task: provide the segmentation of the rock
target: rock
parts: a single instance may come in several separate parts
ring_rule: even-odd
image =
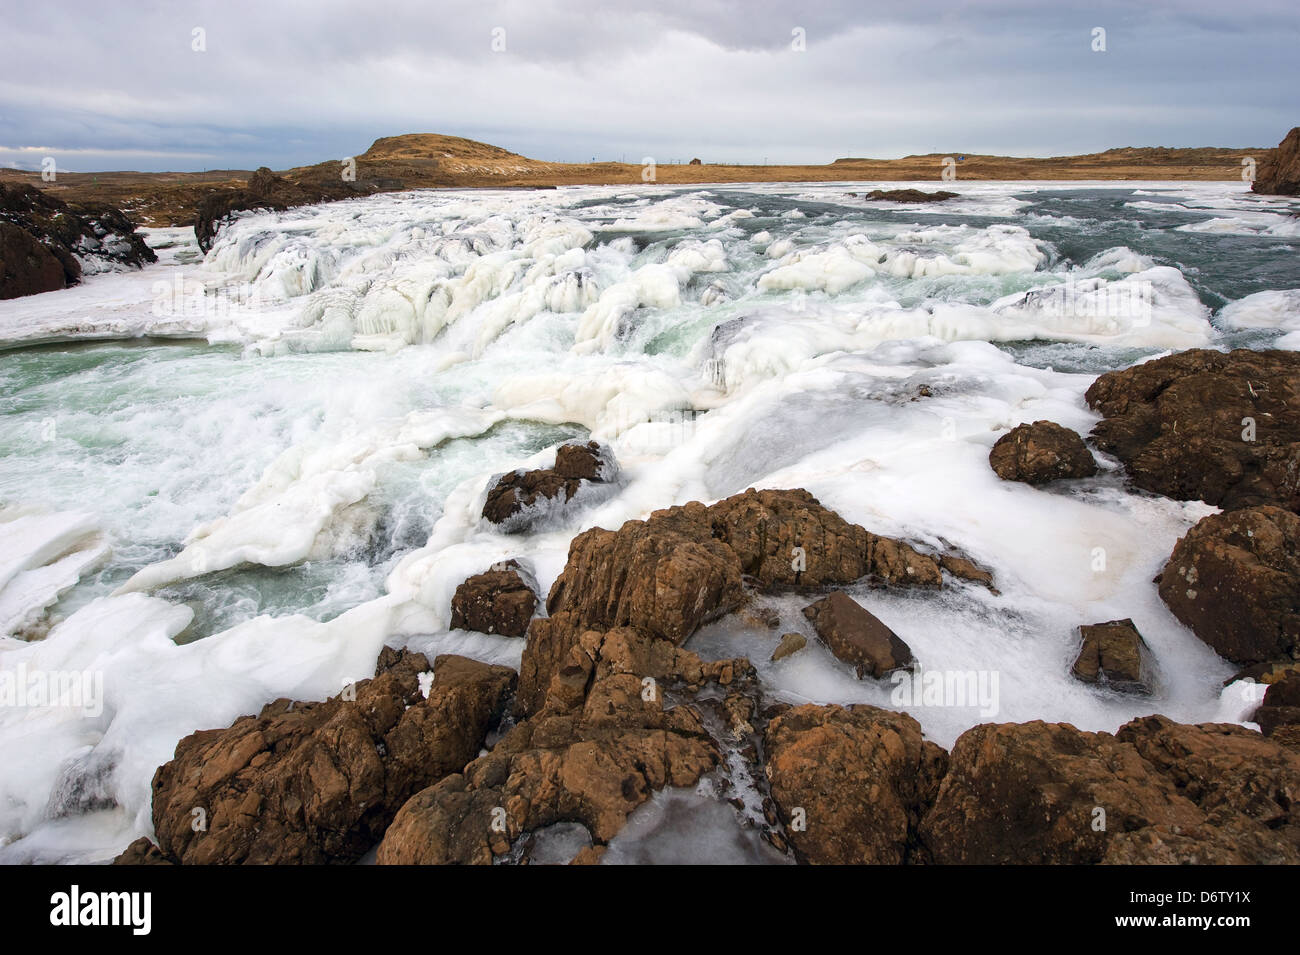
[[[1051,421],[1042,420],[1020,425],[1001,437],[992,448],[989,458],[992,469],[1002,480],[1015,481],[1036,485],[1059,479],[1088,477],[1094,475],[1097,469],[1094,459],[1078,434]]]
[[[532,588],[522,578],[515,563],[470,577],[457,587],[451,602],[450,629],[463,629],[515,637],[524,637],[537,605],[538,599]]]
[[[1239,664],[1257,664],[1281,658],[1300,656],[1300,516],[1278,507],[1262,505],[1205,517],[1179,540],[1158,580],[1158,593],[1176,617],[1223,657]]]
[[[571,543],[565,568],[552,587],[547,604],[549,614],[571,613],[580,628],[639,627],[680,645],[702,624],[738,607],[742,601],[740,559],[725,543],[711,536],[704,506],[696,503],[652,513],[646,521],[628,521],[616,532],[595,527],[578,535]]]
[[[745,599],[742,576],[763,588],[819,586],[854,581],[866,575],[890,585],[941,586],[939,561],[897,540],[875,535],[840,518],[804,490],[750,490],[707,507],[697,502],[653,512],[645,521],[628,521],[616,532],[595,527],[573,538],[564,572],[556,580],[546,601],[550,618],[532,621],[521,667],[519,700],[522,712],[532,713],[540,706],[552,674],[584,631],[633,626],[680,645],[701,625],[740,607]]]
[[[1262,703],[1253,716],[1252,721],[1258,723],[1264,736],[1274,736],[1280,728],[1300,725],[1300,672],[1293,671],[1285,677],[1269,686]]]
[[[588,829],[596,849],[604,846],[621,828],[628,815],[658,788],[693,785],[720,762],[720,752],[694,705],[682,702],[668,708],[661,686],[701,686],[705,681],[732,687],[738,679],[754,680],[752,668],[743,660],[708,663],[662,639],[628,627],[605,632],[586,631],[572,647],[554,675],[543,707],[512,728],[488,754],[415,796],[399,812],[378,850],[379,864],[487,864],[507,854],[527,834],[559,822],[579,822]]]
[[[1227,510],[1270,503],[1296,510],[1300,503],[1300,352],[1238,350],[1227,353],[1199,349],[1182,352],[1099,377],[1086,393],[1088,403],[1105,417],[1091,432],[1098,447],[1120,459],[1136,486],[1182,500],[1201,500]]]
[[[1116,735],[1082,732],[1067,723],[983,724],[965,732],[956,742],[934,805],[920,824],[921,839],[935,863],[948,864],[1230,864],[1293,863],[1300,861],[1300,819],[1293,808],[1300,785],[1300,755],[1238,725],[1180,725],[1158,715],[1131,720]]]
[[[175,863],[168,859],[157,846],[146,837],[141,837],[133,842],[113,861],[112,865],[174,865]]]
[[[867,194],[867,199],[909,203],[921,203],[943,201],[958,197],[957,193],[942,190],[931,193],[909,188],[910,189],[873,190]]]
[[[65,288],[69,281],[64,265],[49,248],[26,230],[12,223],[0,221],[0,299],[10,299]],[[71,280],[76,281],[80,274],[78,265]]]
[[[501,476],[488,491],[482,513],[484,518],[508,533],[529,529],[539,521],[561,513],[581,490],[602,485],[611,485],[618,480],[618,468],[609,450],[596,442],[590,442],[585,445],[563,445],[557,451],[555,464],[552,468],[527,471],[519,470]]]
[[[353,863],[378,842],[397,810],[417,791],[462,768],[476,756],[514,686],[515,672],[453,655],[435,659],[433,687],[424,699],[418,676],[430,668],[423,655],[385,649],[377,676],[356,685],[355,700],[339,695],[324,702],[277,701],[223,729],[198,732],[178,742],[174,759],[158,769],[153,780],[153,820],[160,850],[167,859],[188,864]]]
[[[1300,126],[1291,129],[1278,146],[1269,153],[1260,164],[1251,190],[1261,194],[1284,195],[1293,196],[1300,195]]]
[[[804,614],[813,624],[820,639],[839,660],[855,665],[859,680],[868,675],[879,678],[893,671],[912,666],[913,658],[910,648],[877,618],[842,591],[836,591],[804,609]]]
[[[751,489],[708,507],[707,520],[713,537],[725,542],[740,558],[744,573],[766,589],[779,586],[819,587],[851,583],[870,573],[891,585],[941,586],[938,561],[900,541],[870,533],[821,505],[813,495],[802,489],[758,491]]]
[[[940,559],[940,566],[955,577],[983,585],[995,595],[999,595],[1000,591],[994,586],[994,578],[991,572],[977,565],[968,559],[950,554],[943,554]]]
[[[773,663],[792,655],[805,647],[807,642],[806,638],[800,633],[791,632],[783,635],[777,648],[770,658]]]
[[[122,212],[103,203],[72,206],[32,186],[0,184],[0,300],[64,288],[77,283],[84,272],[89,273],[128,267],[137,268],[158,259]]]
[[[764,629],[773,630],[780,626],[780,613],[773,608],[764,606],[748,606],[739,611],[737,615],[747,626]]]
[[[1122,692],[1150,694],[1152,689],[1148,648],[1132,621],[1127,619],[1079,627],[1082,646],[1072,668],[1073,675],[1082,682],[1099,685]]]
[[[846,707],[805,705],[788,710],[773,719],[766,730],[767,774],[787,839],[801,861],[817,864],[899,864],[913,860],[917,826],[935,797],[946,766],[947,754],[937,745],[923,740],[920,725],[910,716],[863,705]]]

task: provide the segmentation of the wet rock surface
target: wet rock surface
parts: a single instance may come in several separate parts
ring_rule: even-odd
[[[836,591],[804,609],[804,614],[812,623],[820,639],[837,658],[854,666],[859,679],[866,677],[880,678],[891,672],[911,666],[914,662],[911,650],[890,628],[842,591]]]
[[[1195,348],[1100,376],[1085,394],[1089,405],[1105,417],[1091,432],[1098,447],[1120,459],[1136,486],[1180,500],[1201,500],[1228,510],[1272,503],[1295,511],[1300,504],[1300,352],[1238,350],[1226,353]]]
[[[1036,485],[1060,479],[1089,477],[1097,472],[1095,460],[1078,434],[1051,421],[1041,420],[1030,424],[1019,425],[998,440],[990,453],[990,466],[1001,479]]]
[[[520,574],[518,566],[508,563],[486,572],[471,576],[458,586],[452,598],[450,625],[452,629],[465,629],[516,637],[524,636],[538,604],[537,595]]]
[[[1240,664],[1258,664],[1281,658],[1295,658],[1300,648],[1300,516],[1278,507],[1260,506],[1204,517],[1176,545],[1158,580],[1159,595],[1176,617],[1224,658]]]
[[[610,451],[594,441],[583,445],[563,445],[557,451],[555,465],[551,468],[511,472],[500,477],[489,490],[482,511],[483,517],[507,533],[526,530],[539,521],[563,512],[582,490],[616,482],[619,470]]]
[[[158,769],[153,782],[153,815],[159,850],[165,859],[186,864],[353,863],[378,842],[395,813],[418,789],[462,768],[479,750],[514,686],[515,671],[455,656],[439,656],[432,665],[420,654],[385,650],[376,677],[356,684],[354,700],[346,693],[323,702],[277,701],[223,729],[200,731],[179,742],[174,759]],[[434,683],[426,699],[421,692],[420,675],[432,669]]]
[[[1119,691],[1146,695],[1152,692],[1153,677],[1151,671],[1150,652],[1132,620],[1124,619],[1079,627],[1082,646],[1072,668],[1073,675],[1083,682]]]

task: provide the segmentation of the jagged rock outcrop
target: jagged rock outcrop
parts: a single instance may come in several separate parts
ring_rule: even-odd
[[[1255,712],[1252,718],[1260,727],[1265,736],[1277,736],[1280,729],[1289,728],[1288,737],[1295,738],[1296,728],[1300,726],[1300,672],[1293,671],[1281,679],[1269,685],[1262,704]]]
[[[608,448],[594,441],[584,444],[567,444],[557,449],[554,467],[527,471],[521,469],[502,475],[488,491],[482,512],[484,518],[508,533],[529,529],[539,521],[563,512],[580,492],[598,489],[602,486],[613,486],[618,479],[618,467]],[[589,494],[588,499],[594,501],[595,497]]]
[[[355,863],[379,841],[395,813],[416,792],[443,777],[460,771],[479,751],[515,684],[515,671],[456,656],[440,656],[434,661],[432,687],[424,697],[419,676],[430,668],[424,655],[385,649],[375,678],[356,684],[354,700],[345,693],[323,702],[277,701],[225,728],[197,732],[178,743],[174,759],[158,769],[153,780],[153,816],[159,851],[166,860],[188,864]]]
[[[1088,863],[1197,864],[1295,863],[1300,860],[1300,818],[1293,807],[1300,788],[1300,755],[1246,728],[1223,724],[1182,725],[1159,715],[1132,720],[1115,734],[1082,732],[1067,723],[984,724],[970,729],[957,740],[934,805],[919,827],[922,841],[936,864],[1084,864]]]
[[[913,655],[906,643],[881,621],[842,591],[836,591],[805,608],[804,614],[812,623],[818,636],[837,658],[854,666],[859,679],[869,676],[879,678],[889,673],[913,665]]]
[[[1255,179],[1251,188],[1255,193],[1293,196],[1300,195],[1300,127],[1293,127],[1276,148],[1270,151],[1258,166]]]
[[[917,826],[936,796],[948,756],[938,745],[923,739],[919,723],[910,716],[865,705],[847,707],[806,705],[786,710],[771,721],[765,731],[766,771],[787,839],[800,861],[818,864],[898,864],[914,860]]]
[[[630,627],[603,632],[587,631],[572,648],[551,681],[542,709],[510,730],[489,753],[415,796],[402,808],[380,845],[376,860],[382,864],[486,864],[506,854],[523,836],[557,822],[582,822],[597,845],[605,844],[621,829],[628,815],[660,788],[690,786],[720,763],[720,751],[695,702],[668,705],[665,690],[670,687],[697,689],[707,683],[731,688],[742,680],[753,686],[753,670],[744,659],[709,663],[663,639]]]
[[[121,210],[102,204],[70,205],[32,186],[0,184],[0,300],[60,289],[77,284],[83,274],[122,267],[139,267],[158,259]]]
[[[1300,516],[1278,507],[1263,505],[1204,517],[1176,545],[1158,580],[1159,594],[1175,616],[1224,658],[1244,665],[1300,656]]]
[[[497,568],[470,577],[457,587],[452,599],[450,627],[515,637],[524,637],[538,602],[536,593],[520,574],[517,563],[511,561]]]
[[[1105,417],[1091,432],[1098,447],[1120,458],[1136,486],[1180,500],[1201,500],[1226,509],[1273,503],[1294,510],[1300,507],[1300,352],[1237,350],[1227,353],[1199,349],[1182,352],[1100,376],[1086,392],[1087,403]]]
[[[1089,477],[1097,473],[1096,463],[1080,436],[1073,431],[1051,421],[1041,420],[1028,424],[1021,424],[1004,435],[994,444],[989,457],[990,465],[996,474],[1004,480],[1021,482],[1036,485],[1060,479]]]
[[[1072,667],[1072,674],[1081,681],[1124,692],[1143,694],[1151,694],[1153,679],[1149,650],[1132,620],[1124,619],[1079,627],[1082,646]]]

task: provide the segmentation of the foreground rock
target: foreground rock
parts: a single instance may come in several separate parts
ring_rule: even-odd
[[[1256,711],[1252,718],[1260,727],[1265,736],[1279,736],[1279,730],[1283,730],[1289,738],[1295,739],[1300,725],[1300,672],[1293,672],[1269,686],[1262,704]]]
[[[745,599],[745,580],[763,589],[816,587],[853,582],[865,577],[886,585],[941,586],[940,562],[900,541],[875,535],[840,518],[804,490],[750,490],[707,507],[696,502],[655,512],[647,520],[626,522],[617,532],[594,527],[573,539],[565,569],[552,586],[547,603],[549,617],[533,621],[521,664],[519,700],[522,713],[533,713],[540,705],[552,675],[585,630],[632,626],[679,645],[704,624],[738,608]]]
[[[1176,617],[1220,655],[1241,665],[1256,664],[1300,655],[1300,516],[1278,507],[1260,506],[1204,517],[1176,545],[1158,580],[1158,593]]]
[[[1001,437],[992,448],[989,459],[992,469],[1002,480],[1015,481],[1036,485],[1060,479],[1089,477],[1097,472],[1095,460],[1077,433],[1051,421],[1041,420],[1033,423],[1020,425]]]
[[[223,729],[197,732],[179,742],[174,759],[157,770],[153,783],[153,817],[159,850],[166,860],[191,864],[353,863],[378,842],[397,810],[416,792],[448,774],[460,771],[478,752],[515,684],[514,671],[452,655],[435,659],[433,687],[425,699],[418,677],[430,667],[422,655],[385,649],[375,678],[356,685],[355,700],[342,695],[323,702],[277,701]]]
[[[1300,195],[1300,127],[1295,127],[1287,134],[1279,145],[1267,155],[1259,165],[1252,188],[1255,193],[1293,196]]]
[[[805,705],[785,711],[770,722],[765,735],[766,771],[787,838],[800,861],[818,864],[868,864],[891,865],[913,861],[918,824],[934,799],[946,767],[947,755],[937,744],[923,740],[920,725],[911,716],[862,705],[846,707]]]
[[[544,705],[536,714],[512,728],[489,753],[411,799],[397,816],[377,851],[379,864],[487,864],[507,854],[520,839],[558,822],[581,822],[597,847],[608,842],[622,827],[628,815],[660,788],[691,786],[720,763],[720,751],[695,704],[666,705],[665,691],[672,686],[689,692],[709,683],[731,688],[741,679],[753,686],[753,669],[743,660],[708,663],[662,639],[632,628],[620,628],[607,632],[589,631],[572,647],[549,686]]]
[[[136,267],[156,261],[156,255],[136,232],[133,224],[117,209],[101,204],[72,206],[32,186],[0,184],[0,300],[60,289],[77,284],[83,274],[119,268]]]
[[[537,606],[537,595],[520,574],[517,563],[511,562],[500,568],[472,576],[457,587],[451,602],[450,628],[473,630],[484,633],[518,637],[524,636]]]
[[[804,614],[812,623],[819,637],[837,658],[855,666],[858,679],[868,676],[879,678],[893,671],[911,666],[914,660],[910,648],[881,621],[842,591],[836,591],[804,609]]]
[[[1300,788],[1300,755],[1242,727],[1216,724],[1183,725],[1152,715],[1126,723],[1116,735],[1082,732],[1067,724],[985,724],[969,730],[958,739],[934,805],[920,825],[920,836],[935,863],[966,864],[1176,864],[1293,864],[1300,861],[1300,818],[1294,808]]]
[[[557,451],[555,465],[551,468],[526,471],[521,469],[504,475],[488,491],[482,513],[486,519],[508,533],[525,530],[542,520],[560,513],[584,489],[613,484],[618,478],[618,467],[608,449],[594,441],[583,445],[577,444],[563,445]]]
[[[1148,649],[1132,620],[1126,619],[1079,627],[1083,645],[1072,667],[1073,675],[1082,682],[1095,684],[1122,692],[1150,694],[1152,690],[1152,680]]]
[[[1089,405],[1105,416],[1092,431],[1097,446],[1121,459],[1136,486],[1177,499],[1199,500],[1228,509],[1272,503],[1295,511],[1300,504],[1300,352],[1238,350],[1228,353],[1198,349],[1182,352],[1099,377],[1085,394]]]

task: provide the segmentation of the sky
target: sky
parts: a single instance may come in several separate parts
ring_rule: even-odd
[[[48,155],[64,171],[284,168],[360,154],[379,136],[433,131],[480,140],[541,160],[590,160],[822,163],[850,155],[889,158],[934,152],[1046,156],[1092,152],[1125,145],[1271,147],[1300,119],[1300,1],[1225,0],[906,2],[743,0],[521,0],[460,2],[376,0],[62,1],[57,4],[13,2],[0,37],[0,166],[37,169]]]

